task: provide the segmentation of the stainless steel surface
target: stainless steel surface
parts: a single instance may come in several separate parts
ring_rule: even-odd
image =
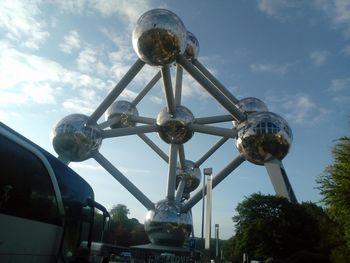
[[[175,110],[174,92],[173,91],[171,77],[170,69],[169,65],[166,65],[161,68],[161,73],[163,81],[163,85],[166,97],[166,100],[169,114],[173,115]]]
[[[257,98],[252,97],[248,97],[240,100],[239,101],[236,105],[240,110],[246,112],[246,113],[250,113],[258,111],[268,111],[268,109],[264,102]]]
[[[239,155],[234,159],[227,165],[217,174],[213,177],[212,183],[212,187],[213,189],[220,183],[229,175],[241,164],[246,160],[240,155]],[[190,211],[190,209],[194,206],[205,196],[206,192],[206,187],[204,184],[204,180],[203,183],[203,187],[202,191],[197,191],[187,202],[182,205],[181,211]]]
[[[152,243],[157,245],[174,246],[182,246],[184,242],[188,237],[191,231],[192,227],[192,217],[190,211],[185,212],[181,212],[180,203],[172,200],[165,199],[155,204],[154,209],[149,210],[146,215],[144,224],[145,230],[149,238]]]
[[[95,124],[98,120],[113,102],[122,92],[126,87],[139,72],[145,64],[142,60],[138,59],[132,66],[128,71],[117,84],[104,100],[91,115],[89,118],[88,123]]]
[[[189,31],[187,31],[187,35],[185,52],[184,54],[187,59],[195,59],[198,57],[199,51],[199,42],[195,35]]]
[[[195,166],[195,163],[191,161],[187,160],[185,160],[185,165],[182,169],[178,163],[178,165],[176,173],[176,183],[177,187],[182,179],[185,179],[186,182],[185,187],[183,192],[184,194],[189,193],[195,190],[199,185],[201,181],[201,172],[199,168]]]
[[[249,114],[246,121],[238,123],[236,127],[238,131],[236,142],[237,150],[243,155],[245,159],[255,164],[262,165],[266,162],[274,158],[281,160],[285,157],[289,150],[292,142],[293,137],[292,132],[287,122],[283,118],[276,114],[271,112],[256,112]]]
[[[54,149],[58,155],[67,160],[77,162],[83,161],[88,159],[94,156],[98,151],[102,143],[101,129],[96,125],[91,124],[87,125],[88,120],[88,116],[81,114],[73,114],[67,116],[60,121],[58,123],[55,127],[52,132],[52,142]]]
[[[189,129],[188,125],[194,122],[194,116],[190,110],[183,106],[179,106],[175,108],[175,115],[170,115],[165,107],[157,116],[156,122],[159,127],[159,135],[164,141],[168,143],[181,144],[186,142],[193,137],[193,132]]]
[[[120,100],[112,103],[112,105],[108,108],[106,112],[105,117],[106,120],[110,120],[112,118],[118,118],[118,121],[111,125],[110,128],[118,128],[135,127],[137,123],[130,118],[130,116],[139,116],[139,114],[137,108],[130,102],[122,100]]]
[[[154,203],[142,192],[126,177],[112,164],[100,153],[99,152],[94,155],[94,159],[107,171],[126,189],[147,209],[150,210],[154,208]]]
[[[223,86],[219,88],[219,86],[214,85],[207,77],[187,60],[182,54],[177,56],[176,60],[197,82],[214,98],[237,120],[242,121],[246,119],[246,115],[242,112],[233,104],[238,101],[228,98],[227,94],[224,93],[224,91],[229,94],[230,94]]]
[[[176,171],[177,161],[178,145],[176,144],[172,144],[170,145],[169,154],[168,172],[168,176],[166,198],[170,200],[174,200],[175,199],[176,181]]]
[[[183,23],[180,18],[169,10],[161,9],[152,9],[141,16],[137,22],[132,34],[132,41],[134,49],[140,59],[150,65],[165,65],[174,62],[177,54],[184,53],[186,45],[187,31]]]

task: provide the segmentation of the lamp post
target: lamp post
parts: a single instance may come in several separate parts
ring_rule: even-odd
[[[219,224],[215,224],[215,253],[216,251],[215,256],[216,260],[219,260]]]
[[[205,244],[204,249],[209,258],[206,259],[210,259],[210,251],[211,231],[211,226],[212,206],[212,168],[204,168],[204,176],[205,174],[207,178],[206,191],[206,200],[207,198],[206,207],[206,219],[205,224],[206,222],[205,240]]]

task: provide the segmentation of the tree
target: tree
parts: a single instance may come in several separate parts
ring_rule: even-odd
[[[320,191],[323,197],[323,200],[327,207],[327,212],[332,219],[338,224],[338,231],[344,240],[344,244],[341,245],[333,251],[333,257],[335,262],[337,257],[341,263],[342,258],[350,257],[350,137],[344,137],[339,139],[337,144],[333,147],[332,154],[334,159],[333,164],[329,165],[325,170],[325,172],[318,180]]]
[[[290,203],[286,198],[269,195],[253,194],[238,205],[236,209],[238,214],[232,218],[236,225],[236,235],[234,240],[235,246],[235,255],[241,255],[246,252],[252,258],[262,260],[272,256],[279,258],[288,256],[299,250],[312,250],[319,245],[319,231],[317,222],[301,205]]]
[[[113,221],[123,223],[127,222],[128,218],[129,210],[126,205],[120,204],[116,205],[114,205],[110,211],[111,218]]]

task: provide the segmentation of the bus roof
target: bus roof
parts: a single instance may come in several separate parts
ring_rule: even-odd
[[[80,176],[74,171],[51,154],[42,148],[25,137],[4,124],[5,123],[0,122],[0,129],[3,129],[22,140],[28,143],[37,149],[46,157],[53,169],[61,192],[62,200],[64,204],[75,204],[80,206],[84,206],[88,205],[87,200],[88,198],[94,200],[94,194],[93,190],[89,184]]]

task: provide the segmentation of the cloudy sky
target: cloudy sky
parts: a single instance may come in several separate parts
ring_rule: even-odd
[[[137,57],[132,47],[132,31],[139,16],[151,8],[166,8],[177,14],[183,21],[187,29],[196,35],[200,44],[199,61],[207,67],[237,98],[256,97],[264,101],[270,110],[284,117],[293,129],[294,141],[290,152],[283,162],[298,200],[318,202],[320,198],[315,180],[332,161],[331,149],[338,138],[349,134],[350,84],[350,2],[346,0],[321,0],[299,1],[276,0],[244,1],[171,1],[101,0],[31,1],[2,0],[0,6],[0,121],[14,129],[54,154],[50,138],[51,130],[59,120],[72,113],[91,114],[135,61]],[[154,202],[164,199],[166,192],[167,164],[135,135],[104,140],[100,151],[105,156]],[[265,168],[245,162],[218,186],[213,191],[213,223],[220,224],[220,236],[228,239],[234,232],[232,218],[236,204],[254,192],[274,193]],[[130,217],[137,217],[142,223],[146,211],[143,206],[93,160],[69,165],[93,186],[97,200],[109,208],[114,204],[123,203],[130,209]],[[212,116],[227,113],[188,75],[184,75],[182,104],[191,110],[196,117]],[[160,81],[137,107],[140,115],[155,118],[165,105],[164,94]],[[214,136],[195,134],[191,140],[185,144],[186,158],[193,161],[197,160],[219,139]],[[233,140],[230,140],[200,167],[211,167],[217,173],[238,154]],[[146,65],[118,99],[132,101],[159,69]],[[193,209],[195,232],[200,236],[201,204]],[[163,151],[168,152],[168,145],[159,140],[156,134],[149,135]]]

